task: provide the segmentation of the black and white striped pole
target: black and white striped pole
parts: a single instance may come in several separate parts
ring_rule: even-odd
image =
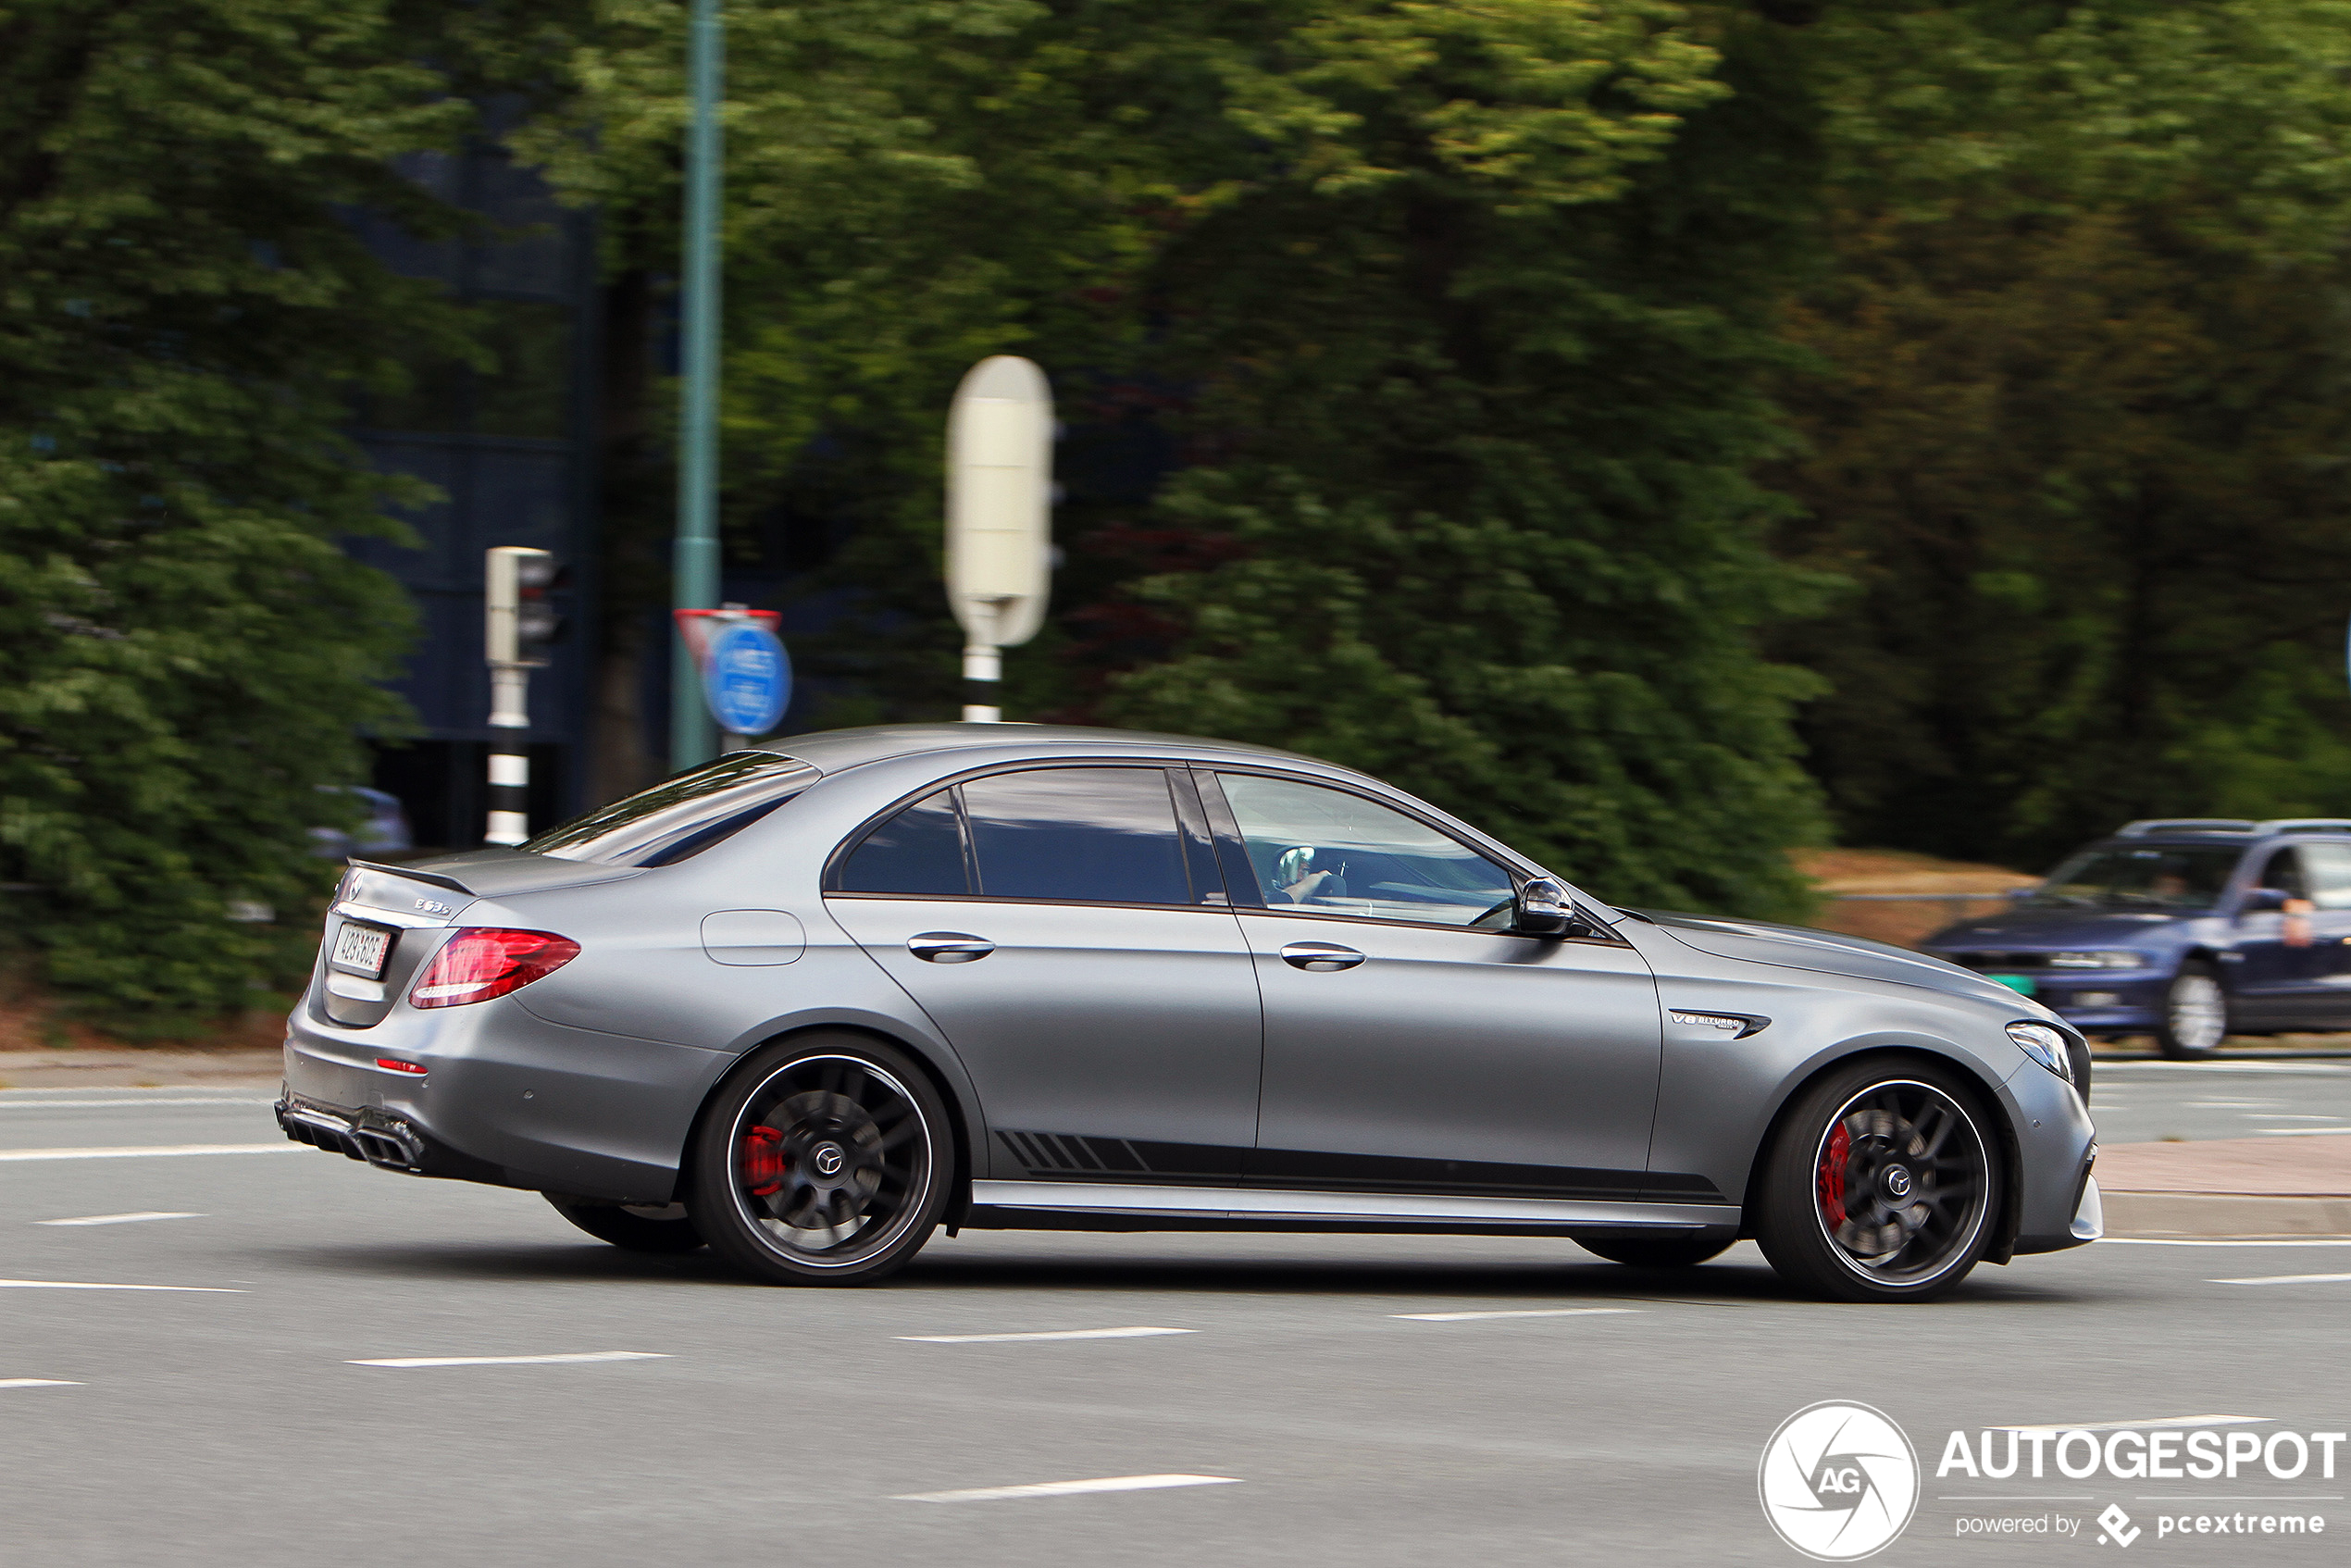
[[[1023,357],[1000,355],[982,360],[966,374],[956,392],[949,417],[946,533],[947,584],[951,604],[966,638],[962,665],[964,722],[999,722],[1001,718],[1000,649],[1026,642],[1040,627],[1050,590],[1052,408],[1050,388],[1040,368]]]
[[[492,687],[489,726],[496,732],[488,754],[488,804],[484,840],[494,845],[517,845],[529,837],[528,808],[529,768],[525,735],[529,729],[528,684],[529,671],[549,662],[540,650],[546,633],[536,626],[526,635],[525,595],[540,601],[534,621],[546,625],[543,591],[554,577],[555,563],[551,552],[527,547],[502,546],[486,552],[485,651]]]

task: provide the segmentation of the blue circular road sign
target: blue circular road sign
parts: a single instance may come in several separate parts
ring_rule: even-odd
[[[777,728],[789,703],[792,682],[789,655],[779,640],[761,623],[738,621],[720,627],[709,639],[703,683],[709,708],[723,729],[734,734],[757,737]]]

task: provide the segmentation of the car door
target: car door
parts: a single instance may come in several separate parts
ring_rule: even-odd
[[[2321,964],[2327,961],[2318,950],[2304,849],[2290,844],[2271,851],[2251,886],[2283,892],[2294,904],[2294,913],[2251,911],[2239,916],[2231,979],[2235,1021],[2254,1027],[2282,1027],[2304,1024],[2316,1009]]]
[[[993,1134],[977,1171],[1001,1178],[1232,1185],[1254,1134],[1263,1031],[1252,963],[1229,909],[1188,778],[1154,765],[1024,767],[966,779],[906,806],[844,850],[828,876],[827,909],[936,1023],[969,1071]]]
[[[2314,1028],[2337,1029],[2351,1028],[2351,844],[2320,842],[2299,845],[2307,897],[2314,907],[2308,918],[2310,986],[2300,1020]]]
[[[1643,1186],[1662,1052],[1655,980],[1636,951],[1612,937],[1557,941],[1506,931],[1514,880],[1507,868],[1430,824],[1363,794],[1269,772],[1217,769],[1202,787],[1225,847],[1226,880],[1255,964],[1265,1013],[1264,1068],[1257,1141],[1245,1186],[1456,1198],[1636,1199]]]

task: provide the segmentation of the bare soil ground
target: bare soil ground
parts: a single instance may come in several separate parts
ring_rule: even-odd
[[[1950,861],[1909,852],[1835,848],[1796,851],[1792,857],[1797,868],[1813,881],[1826,898],[1813,923],[1822,928],[1909,947],[1955,920],[2001,909],[2009,890],[2035,883],[2039,877],[2002,866]]]

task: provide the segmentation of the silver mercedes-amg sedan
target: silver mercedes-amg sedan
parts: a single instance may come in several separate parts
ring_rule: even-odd
[[[1686,1268],[1750,1236],[1792,1286],[1847,1300],[1923,1300],[1952,1289],[1976,1263],[2090,1242],[2101,1232],[2084,1041],[2050,1011],[1960,967],[1889,947],[1809,930],[1612,908],[1470,827],[1361,772],[1255,746],[1136,732],[1001,724],[845,729],[734,753],[508,849],[350,869],[330,915],[311,986],[290,1018],[280,1121],[291,1138],[393,1170],[537,1190],[579,1228],[620,1247],[669,1252],[706,1245],[756,1278],[790,1284],[872,1282],[906,1263],[937,1228],[1280,1230],[1549,1236],[1639,1268]]]

